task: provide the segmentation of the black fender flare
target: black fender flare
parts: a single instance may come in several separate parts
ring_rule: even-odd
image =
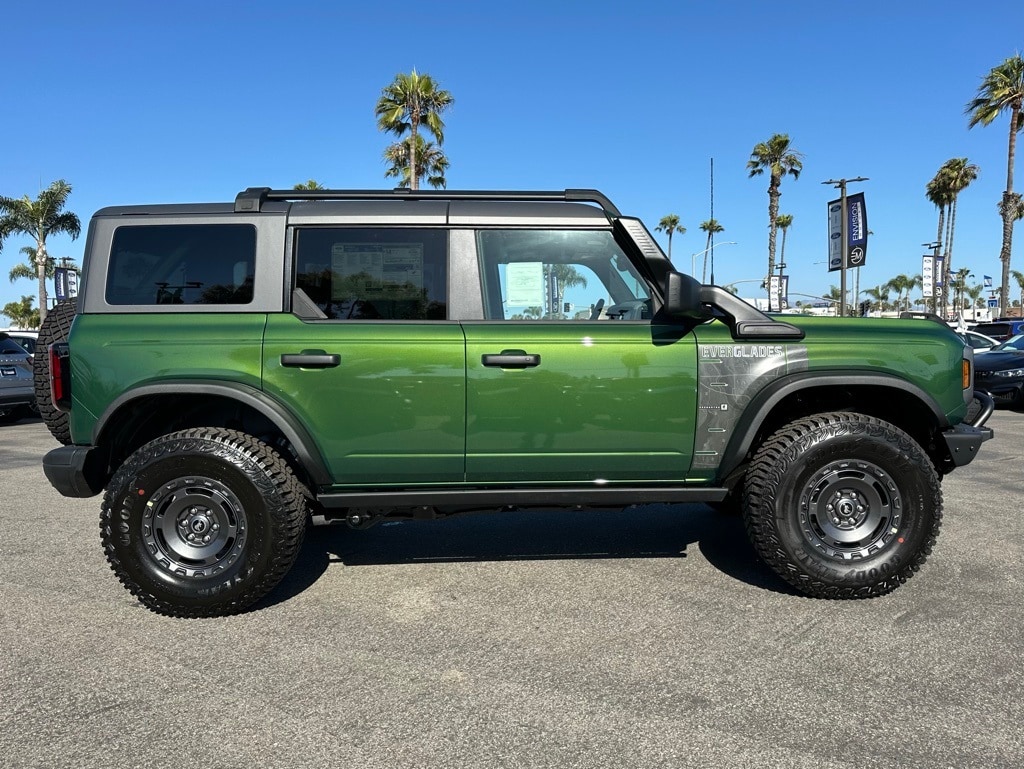
[[[844,388],[863,386],[880,387],[907,393],[923,403],[932,413],[940,430],[950,426],[945,413],[932,396],[916,385],[896,376],[883,373],[825,373],[818,371],[805,371],[781,377],[764,388],[747,404],[723,455],[719,470],[719,478],[726,478],[742,465],[756,435],[772,410],[784,399],[800,391],[817,389],[823,387],[840,387]]]
[[[92,444],[98,446],[104,431],[110,421],[123,407],[138,399],[157,395],[202,395],[224,397],[241,403],[260,413],[278,428],[290,443],[314,484],[319,486],[330,485],[332,480],[325,461],[314,439],[304,425],[279,402],[263,391],[244,383],[181,379],[141,385],[123,392],[109,404],[94,425],[92,435]]]

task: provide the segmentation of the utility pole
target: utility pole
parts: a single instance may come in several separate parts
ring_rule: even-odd
[[[841,276],[839,316],[844,318],[846,314],[846,271],[848,267],[849,248],[848,235],[848,227],[849,229],[846,186],[850,182],[857,182],[868,181],[867,177],[857,177],[852,179],[828,180],[821,183],[831,185],[840,190],[841,222]]]

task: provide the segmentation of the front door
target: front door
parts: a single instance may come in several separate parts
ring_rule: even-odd
[[[692,334],[651,322],[649,291],[607,231],[479,231],[477,238],[487,321],[465,322],[467,381],[466,477],[468,482],[497,483],[680,481],[686,478],[692,459],[696,396],[696,349]]]

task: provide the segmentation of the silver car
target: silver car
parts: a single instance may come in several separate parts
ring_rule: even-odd
[[[9,337],[7,333],[0,331],[0,424],[10,423],[38,413],[35,403],[34,383],[31,357],[22,346]]]

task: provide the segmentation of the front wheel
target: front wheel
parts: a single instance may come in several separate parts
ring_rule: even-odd
[[[842,412],[818,415],[796,421],[771,436],[756,454],[747,473],[744,512],[747,531],[760,557],[788,582],[809,596],[833,598],[870,598],[890,592],[916,573],[931,552],[941,524],[942,502],[939,478],[928,456],[910,436],[889,423],[859,414]]]
[[[114,474],[104,498],[101,519],[101,537],[109,564],[123,585],[145,605],[157,613],[182,617],[219,616],[243,611],[269,592],[284,576],[298,555],[306,525],[308,494],[285,461],[267,445],[245,433],[219,428],[196,428],[162,436],[139,448]]]

